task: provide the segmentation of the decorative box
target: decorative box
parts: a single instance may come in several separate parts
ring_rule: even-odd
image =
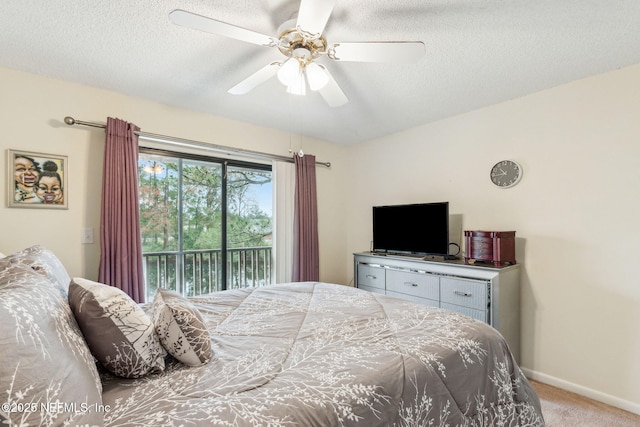
[[[466,251],[465,256],[465,263],[484,262],[488,262],[497,267],[516,264],[515,253],[515,231],[464,231]]]

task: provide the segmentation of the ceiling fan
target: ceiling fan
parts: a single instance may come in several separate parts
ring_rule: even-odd
[[[334,6],[336,0],[301,0],[297,18],[284,23],[278,28],[278,37],[272,37],[227,23],[179,9],[172,11],[169,15],[172,22],[178,25],[235,39],[271,48],[277,48],[286,59],[272,62],[229,89],[229,93],[237,95],[245,94],[276,75],[281,82],[286,85],[289,93],[301,95],[306,93],[307,83],[311,90],[318,91],[330,106],[337,107],[347,103],[348,99],[327,68],[327,67],[315,61],[323,55],[334,61],[383,62],[408,63],[417,62],[425,53],[424,43],[420,41],[354,42],[328,44],[323,33]]]

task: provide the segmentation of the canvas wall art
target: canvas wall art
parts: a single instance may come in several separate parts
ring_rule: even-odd
[[[67,156],[12,150],[8,150],[7,159],[8,206],[20,208],[43,208],[68,209],[68,198],[66,192],[67,188],[68,162]]]

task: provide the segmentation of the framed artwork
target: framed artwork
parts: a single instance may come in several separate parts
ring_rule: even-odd
[[[68,156],[29,152],[17,150],[7,150],[7,193],[8,207],[29,208],[68,209],[67,188]]]

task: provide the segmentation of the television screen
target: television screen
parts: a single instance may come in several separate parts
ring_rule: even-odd
[[[431,203],[383,206],[373,206],[373,248],[375,252],[435,255],[448,255],[449,235],[448,227],[449,223],[448,202]]]

